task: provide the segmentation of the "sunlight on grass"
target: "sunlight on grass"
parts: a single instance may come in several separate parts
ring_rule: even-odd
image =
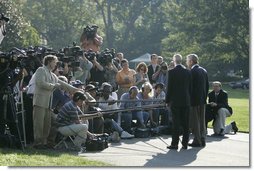
[[[102,162],[88,160],[84,157],[80,157],[76,155],[69,153],[71,154],[65,153],[60,153],[56,151],[49,151],[39,150],[35,151],[34,149],[27,149],[23,152],[19,150],[9,149],[0,149],[0,165],[3,166],[111,166],[107,164]]]

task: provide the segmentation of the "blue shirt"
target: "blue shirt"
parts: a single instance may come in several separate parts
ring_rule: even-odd
[[[74,124],[76,124],[77,121],[79,121],[79,119],[78,115],[82,115],[82,111],[80,109],[74,102],[74,100],[73,102],[72,100],[68,102],[64,104],[64,105],[61,109],[58,115],[57,116],[56,120],[57,124],[59,127],[66,126]]]
[[[122,95],[120,100],[133,100],[133,102],[121,102],[120,105],[120,109],[133,108],[137,107],[141,107],[141,102],[137,101],[140,99],[136,96],[134,99],[130,99],[130,95],[129,93],[125,93]]]

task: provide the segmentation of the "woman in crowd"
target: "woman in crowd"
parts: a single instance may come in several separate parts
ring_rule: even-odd
[[[143,83],[144,83],[148,81],[149,81],[147,71],[148,71],[147,66],[144,62],[141,62],[141,64],[140,62],[136,68],[136,72],[138,72],[134,75],[135,79],[135,85],[140,89]]]

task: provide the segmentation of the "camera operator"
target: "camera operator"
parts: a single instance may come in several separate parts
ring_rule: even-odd
[[[94,25],[90,26],[89,25],[84,28],[84,29],[80,39],[81,46],[85,51],[89,51],[90,49],[94,52],[98,53],[100,50],[100,46],[101,46],[103,42],[103,38],[100,36],[99,36],[97,32],[98,26]]]
[[[159,66],[158,72],[157,70],[152,76],[153,81],[155,81],[155,83],[163,83],[165,85],[167,84],[167,80],[168,66],[166,62],[162,62]]]
[[[0,134],[2,135],[5,133],[6,129],[6,124],[9,129],[11,134],[15,136],[15,137],[19,137],[18,131],[18,127],[16,122],[16,118],[15,97],[14,88],[17,82],[23,79],[23,75],[24,75],[23,69],[17,70],[15,65],[13,65],[13,61],[8,61],[10,57],[5,56],[1,54],[0,61],[0,107]]]
[[[80,71],[76,73],[75,72],[76,78],[76,80],[79,80],[85,84],[89,77],[89,73],[93,66],[93,63],[86,58],[84,54],[83,56],[79,58],[81,71]]]
[[[104,75],[105,71],[103,66],[98,62],[96,57],[93,57],[95,58],[91,61],[93,64],[93,66],[91,70],[90,71],[90,80],[88,81],[99,82],[99,85],[100,87],[102,83],[105,82],[105,78]]]
[[[54,89],[61,88],[65,89],[66,91],[73,92],[77,91],[78,89],[58,79],[58,78],[52,71],[55,67],[58,61],[56,56],[52,55],[48,55],[44,57],[43,62],[43,66],[38,68],[35,73],[35,87],[33,99],[33,114],[34,136],[34,148],[45,148],[47,144],[47,140],[51,126],[51,112],[52,96]]]

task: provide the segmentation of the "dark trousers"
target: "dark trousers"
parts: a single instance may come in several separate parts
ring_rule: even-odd
[[[15,102],[14,98],[8,96],[6,100],[8,101],[3,100],[3,94],[0,94],[0,134],[5,134],[6,124],[9,129],[11,134],[15,136],[17,138],[19,138],[18,130],[16,129],[23,130],[21,129],[22,123],[20,122],[20,123],[16,121],[20,121],[21,121],[21,117],[18,117],[16,113]],[[4,110],[5,108],[6,110],[6,111]],[[22,133],[21,131],[20,133]]]
[[[103,117],[96,117],[98,118],[89,119],[89,130],[91,133],[100,134],[104,133],[104,121]]]
[[[183,137],[182,144],[185,145],[187,145],[189,140],[189,119],[190,107],[181,107],[171,106],[172,116],[173,127],[172,128],[172,140],[171,145],[174,146],[178,146],[179,140],[180,130],[182,127]]]

